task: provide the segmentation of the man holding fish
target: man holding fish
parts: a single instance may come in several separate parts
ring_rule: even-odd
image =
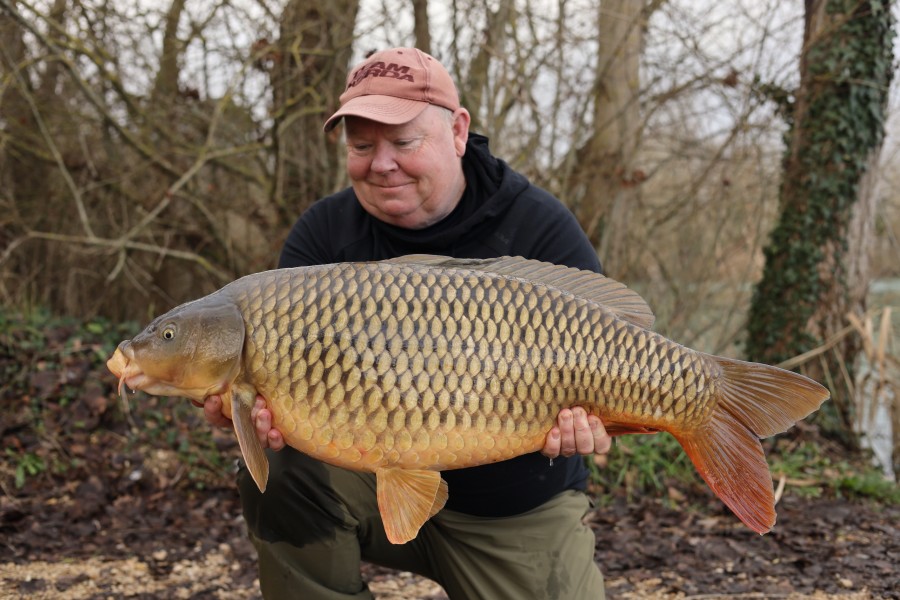
[[[250,415],[271,466],[267,492],[261,493],[245,467],[238,476],[245,517],[259,555],[260,583],[265,598],[339,599],[372,598],[360,576],[360,559],[424,575],[440,583],[452,599],[554,598],[580,600],[604,598],[603,577],[594,562],[594,534],[581,522],[590,505],[585,491],[587,472],[580,454],[607,453],[611,442],[600,420],[579,407],[562,410],[541,451],[498,463],[442,472],[450,491],[446,506],[423,525],[415,539],[400,545],[388,541],[379,512],[374,474],[336,468],[286,446],[261,396]],[[461,105],[451,76],[436,59],[414,48],[395,48],[373,54],[352,70],[338,111],[325,122],[326,133],[343,121],[347,148],[347,168],[352,187],[316,202],[297,222],[283,247],[279,268],[386,259],[421,253],[467,258],[518,256],[599,272],[601,268],[594,249],[565,205],[490,154],[485,137],[469,133],[470,115]],[[212,424],[231,427],[231,420],[224,416],[221,397],[215,394],[204,402],[205,415]]]
[[[201,401],[210,422],[233,425],[246,466],[238,476],[245,516],[260,557],[260,579],[264,596],[326,599],[371,597],[358,572],[360,559],[424,574],[441,583],[452,598],[603,598],[603,579],[593,560],[594,537],[581,520],[588,508],[585,467],[578,458],[549,461],[544,457],[608,451],[609,435],[669,433],[678,441],[710,488],[748,528],[763,535],[776,524],[775,493],[760,439],[786,431],[829,399],[829,390],[807,377],[775,367],[699,352],[652,331],[653,313],[639,294],[600,274],[594,251],[564,205],[489,154],[484,137],[468,134],[469,118],[445,69],[432,57],[413,49],[398,48],[373,55],[352,73],[338,111],[326,122],[326,130],[345,119],[351,188],[317,202],[297,221],[282,251],[280,269],[251,274],[156,318],[135,338],[121,342],[107,364],[124,387]]]

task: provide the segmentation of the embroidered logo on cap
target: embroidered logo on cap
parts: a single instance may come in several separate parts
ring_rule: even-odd
[[[386,63],[379,61],[374,63],[367,65],[357,71],[347,85],[347,89],[351,88],[359,84],[367,77],[388,77],[402,81],[415,82],[408,66],[401,66],[395,63]]]

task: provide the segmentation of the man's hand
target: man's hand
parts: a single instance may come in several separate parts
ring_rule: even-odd
[[[264,448],[270,448],[277,451],[283,449],[285,445],[284,439],[279,431],[272,427],[272,414],[266,407],[265,400],[262,396],[257,395],[255,404],[251,411],[251,419],[255,425],[258,439]],[[202,405],[205,417],[209,423],[215,426],[229,428],[233,426],[231,420],[222,413],[222,400],[220,395],[213,395],[206,398]],[[200,406],[197,402],[193,404]]]
[[[599,418],[593,415],[589,415],[582,407],[575,407],[571,409],[562,409],[558,416],[557,425],[548,433],[545,445],[540,452],[551,459],[560,456],[572,456],[577,453],[582,455],[595,454],[605,454],[609,452],[612,441]]]

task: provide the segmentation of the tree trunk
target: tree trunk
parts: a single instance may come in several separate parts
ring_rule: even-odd
[[[631,0],[605,0],[601,3],[598,18],[598,53],[594,89],[593,131],[586,144],[579,149],[572,178],[577,188],[575,207],[580,222],[599,253],[606,270],[612,274],[623,272],[628,261],[626,237],[629,214],[637,200],[643,175],[635,166],[635,153],[640,141],[640,60],[644,23],[660,2],[635,2]]]
[[[163,37],[162,53],[160,57],[159,66],[151,95],[151,105],[158,109],[163,105],[172,103],[178,93],[178,81],[180,72],[179,60],[184,46],[178,36],[178,28],[181,16],[185,7],[186,0],[173,0],[166,17],[166,25]]]
[[[432,55],[431,47],[430,24],[428,16],[428,0],[412,0],[414,16],[414,33],[416,47],[420,50]]]
[[[883,139],[886,104],[892,73],[893,25],[889,2],[878,0],[807,0],[803,53],[800,60],[801,80],[794,105],[780,193],[780,216],[765,252],[764,275],[756,287],[749,315],[747,353],[750,359],[777,364],[821,345],[845,326],[847,312],[863,310],[869,275],[863,258],[871,229],[865,225],[873,218],[875,197],[865,193],[860,181],[873,163]],[[833,350],[805,367],[806,373],[830,385],[834,401],[824,412],[823,427],[852,445],[853,406],[850,395],[853,366],[859,347],[859,339],[845,336]]]
[[[49,175],[51,171],[49,153],[46,148],[39,121],[42,117],[36,91],[31,85],[32,81],[22,30],[14,17],[4,10],[0,12],[0,67],[9,86],[0,96],[0,119],[4,126],[4,136],[9,142],[4,145],[6,171],[3,175],[5,193],[12,197],[26,226],[35,228],[47,215],[47,210],[38,210],[33,201],[45,202],[48,196]],[[10,9],[17,10],[17,4],[14,0]]]
[[[604,0],[601,4],[598,30],[599,46],[594,111],[595,130],[590,151],[595,166],[593,180],[587,189],[592,191],[592,197],[585,199],[588,217],[586,221],[588,236],[595,241],[599,239],[599,253],[609,273],[621,272],[627,263],[625,240],[629,215],[639,192],[634,174],[635,153],[639,139],[640,115],[638,98],[640,90],[639,68],[643,26],[643,3],[630,0]],[[608,224],[600,236],[597,227],[600,218],[604,213]]]
[[[274,93],[276,171],[274,179],[273,200],[280,209],[285,222],[293,222],[296,216],[320,197],[336,190],[344,181],[341,163],[343,154],[338,131],[322,134],[323,123],[339,105],[339,95],[344,91],[352,47],[358,0],[337,0],[330,2],[307,0],[290,0],[282,14],[280,38],[272,55],[271,75]]]
[[[515,5],[512,0],[500,0],[496,10],[487,9],[487,22],[484,29],[482,40],[471,62],[467,79],[464,85],[460,85],[461,103],[471,112],[472,120],[471,130],[476,131],[485,131],[482,118],[488,110],[484,96],[489,93],[490,69],[493,57],[501,52],[506,38],[506,28],[514,21],[516,12]]]

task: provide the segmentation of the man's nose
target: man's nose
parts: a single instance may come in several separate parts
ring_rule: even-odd
[[[388,172],[397,168],[394,150],[390,144],[376,144],[370,168],[374,171],[380,173]]]

